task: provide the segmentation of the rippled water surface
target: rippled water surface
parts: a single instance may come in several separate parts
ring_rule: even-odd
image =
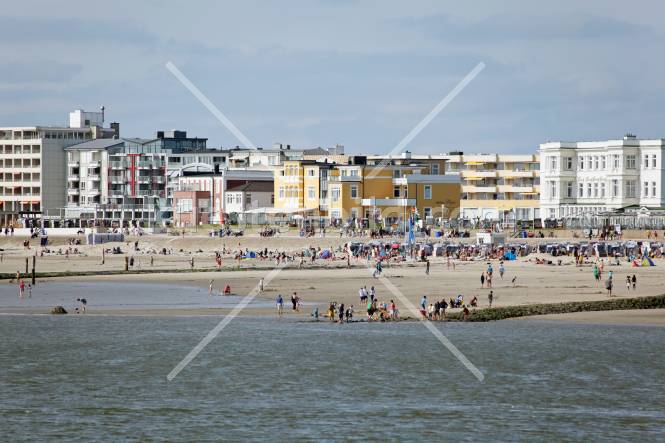
[[[1,316],[0,321],[0,428],[1,441],[77,441],[158,440],[180,441],[259,440],[335,440],[362,439],[395,441],[582,440],[665,441],[665,328],[512,322],[437,325],[487,376],[481,384],[419,323],[342,325],[253,318],[235,319],[175,380],[168,382],[165,376],[219,320],[211,317]]]

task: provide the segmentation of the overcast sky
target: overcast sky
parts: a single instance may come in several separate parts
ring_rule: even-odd
[[[348,152],[387,153],[480,61],[487,66],[408,146],[409,151],[439,153],[458,149],[467,152],[531,153],[547,140],[585,140],[617,138],[630,131],[641,137],[665,137],[665,62],[663,56],[665,3],[632,1],[483,2],[318,0],[281,2],[182,1],[182,6],[165,6],[159,1],[113,1],[100,8],[89,1],[60,2],[5,2],[0,17],[0,125],[66,124],[70,109],[96,110],[105,104],[107,121],[120,121],[122,136],[150,137],[158,129],[183,129],[191,135],[209,138],[209,145],[229,147],[241,144],[164,67],[170,60],[259,147],[282,141],[300,148],[344,144]]]

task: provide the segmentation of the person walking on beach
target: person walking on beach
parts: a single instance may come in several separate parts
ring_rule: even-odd
[[[516,285],[516,283],[517,275],[516,277],[515,275],[512,279],[512,285],[514,289]]]
[[[379,259],[376,264],[374,274],[373,272],[373,277],[376,278],[381,275],[382,269],[381,261]]]
[[[430,263],[429,259],[426,259],[426,272],[425,270],[426,275],[429,275],[430,271]]]
[[[297,311],[297,302],[298,304],[297,293],[295,292],[294,291],[291,297],[292,307],[293,312],[294,311]]]
[[[24,296],[25,287],[25,283],[23,279],[22,278],[19,282],[19,298],[23,298]]]
[[[484,288],[485,284],[485,275],[484,271],[481,275],[480,280],[481,284],[481,288]]]
[[[493,291],[490,291],[488,295],[488,300],[490,309],[492,307],[493,299],[494,298]]]
[[[595,281],[596,287],[598,287],[600,280],[600,271],[597,265],[594,265],[593,272],[594,277]]]
[[[421,300],[420,304],[421,308],[421,312],[422,311],[426,312],[427,306],[427,297],[428,296],[424,295]]]
[[[376,292],[374,286],[371,286],[369,293],[369,297],[373,303],[374,299],[375,301],[376,296]],[[367,291],[365,287],[365,294],[367,294]]]
[[[209,296],[212,296],[213,294],[214,280],[210,280],[209,287]]]
[[[611,274],[606,281],[605,286],[608,292],[609,297],[612,297],[612,294],[613,282]]]
[[[633,274],[632,279],[632,287],[634,291],[636,290],[637,280],[636,276],[637,275]]]
[[[338,309],[338,316],[339,322],[341,325],[344,321],[345,309],[344,303],[341,303]]]
[[[505,268],[503,262],[504,261],[501,261],[499,267],[499,274],[502,281],[503,279],[503,277],[505,272]]]
[[[261,278],[259,282],[259,292],[262,293],[264,292],[264,278]]]
[[[280,293],[277,297],[276,301],[277,311],[279,316],[281,317],[283,313],[283,308],[284,302],[283,298],[281,294]]]
[[[626,279],[626,283],[627,291],[630,292],[631,286],[631,280],[630,276],[627,276]]]

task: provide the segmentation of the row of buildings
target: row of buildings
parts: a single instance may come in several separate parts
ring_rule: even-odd
[[[202,224],[220,224],[241,218],[265,222],[273,217],[340,223],[379,223],[385,227],[398,225],[415,212],[424,220],[459,219],[473,222],[494,221],[509,224],[578,218],[631,208],[659,209],[664,206],[662,155],[665,151],[665,139],[641,140],[630,134],[618,140],[591,142],[549,142],[541,144],[536,155],[446,153],[433,155],[418,155],[407,152],[397,155],[350,155],[340,145],[325,149],[292,149],[290,145],[277,144],[270,148],[209,148],[205,138],[189,137],[185,131],[159,131],[151,138],[122,138],[118,122],[104,127],[104,108],[99,112],[72,111],[68,126],[0,127],[0,225],[45,225],[52,226],[192,226]]]

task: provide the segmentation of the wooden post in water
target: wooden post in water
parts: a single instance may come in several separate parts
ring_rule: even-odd
[[[105,263],[105,248],[102,248],[102,263],[100,264],[104,265]]]
[[[191,261],[191,268],[193,271],[194,267],[194,259],[192,256]]]
[[[36,255],[33,255],[32,260],[32,285],[35,286],[36,280]]]
[[[27,275],[29,271],[29,260],[27,256],[25,259],[25,274]]]
[[[129,269],[129,257],[127,256],[125,256],[125,271],[128,271]]]

